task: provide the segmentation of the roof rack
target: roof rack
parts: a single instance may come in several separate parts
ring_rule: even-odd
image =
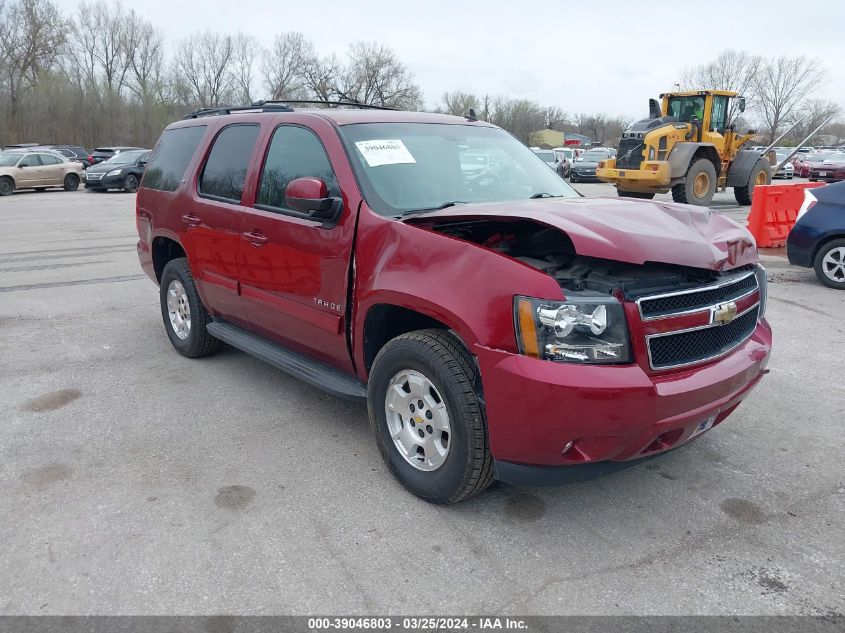
[[[332,101],[310,100],[259,100],[248,106],[230,106],[210,108],[203,108],[187,114],[184,119],[193,119],[208,116],[226,115],[235,112],[293,112],[294,110],[291,104],[302,105],[319,105],[333,107],[346,107],[381,110],[396,110],[396,108],[361,103],[354,101]]]

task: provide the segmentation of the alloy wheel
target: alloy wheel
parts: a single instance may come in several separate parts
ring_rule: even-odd
[[[385,407],[388,430],[396,448],[405,460],[415,468],[422,471],[434,471],[443,465],[449,453],[451,430],[449,416],[445,401],[433,383],[426,376],[415,370],[403,370],[394,375],[388,385],[385,400]]]
[[[845,247],[838,247],[832,249],[826,253],[822,260],[822,270],[829,279],[839,284],[845,282]]]
[[[167,306],[169,319],[174,332],[179,338],[183,340],[187,339],[190,334],[191,328],[191,315],[190,306],[185,288],[179,280],[173,279],[168,286],[167,297]]]

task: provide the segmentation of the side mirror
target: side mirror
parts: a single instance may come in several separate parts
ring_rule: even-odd
[[[303,177],[290,181],[285,190],[285,202],[290,209],[304,213],[313,218],[329,222],[337,220],[342,209],[342,199],[329,197],[326,183],[319,178]]]
[[[139,161],[138,165],[141,167],[146,167],[147,163],[147,161]]]

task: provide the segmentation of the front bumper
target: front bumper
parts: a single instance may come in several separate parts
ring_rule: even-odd
[[[691,439],[701,423],[712,419],[712,426],[717,425],[729,415],[764,375],[771,348],[771,329],[763,319],[748,341],[721,359],[682,370],[650,372],[638,364],[620,366],[570,365],[537,359],[480,346],[473,349],[480,367],[485,397],[491,450],[499,471],[507,480],[508,465],[540,467],[578,465],[607,461],[624,462],[666,451]],[[573,446],[562,455],[562,449],[571,441]]]
[[[604,160],[604,167],[599,167],[596,171],[596,177],[600,180],[607,182],[615,183],[620,190],[627,191],[654,192],[667,188],[671,181],[671,170],[668,161],[646,161],[642,162],[639,169],[617,169],[615,159]]]
[[[86,171],[86,176],[84,184],[85,188],[92,189],[119,189],[124,187],[124,176],[123,174],[115,176],[104,176],[100,179],[96,180],[89,180]]]

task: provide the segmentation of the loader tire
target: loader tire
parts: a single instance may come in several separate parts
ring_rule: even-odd
[[[771,184],[772,178],[771,166],[767,160],[761,158],[755,165],[750,174],[748,182],[745,186],[738,187],[734,187],[735,199],[741,205],[750,205],[752,202],[754,188],[758,185],[764,185]]]
[[[712,162],[705,158],[699,158],[692,163],[687,172],[685,182],[672,186],[672,197],[675,202],[703,206],[709,205],[715,193],[717,184],[717,175],[716,170]]]

